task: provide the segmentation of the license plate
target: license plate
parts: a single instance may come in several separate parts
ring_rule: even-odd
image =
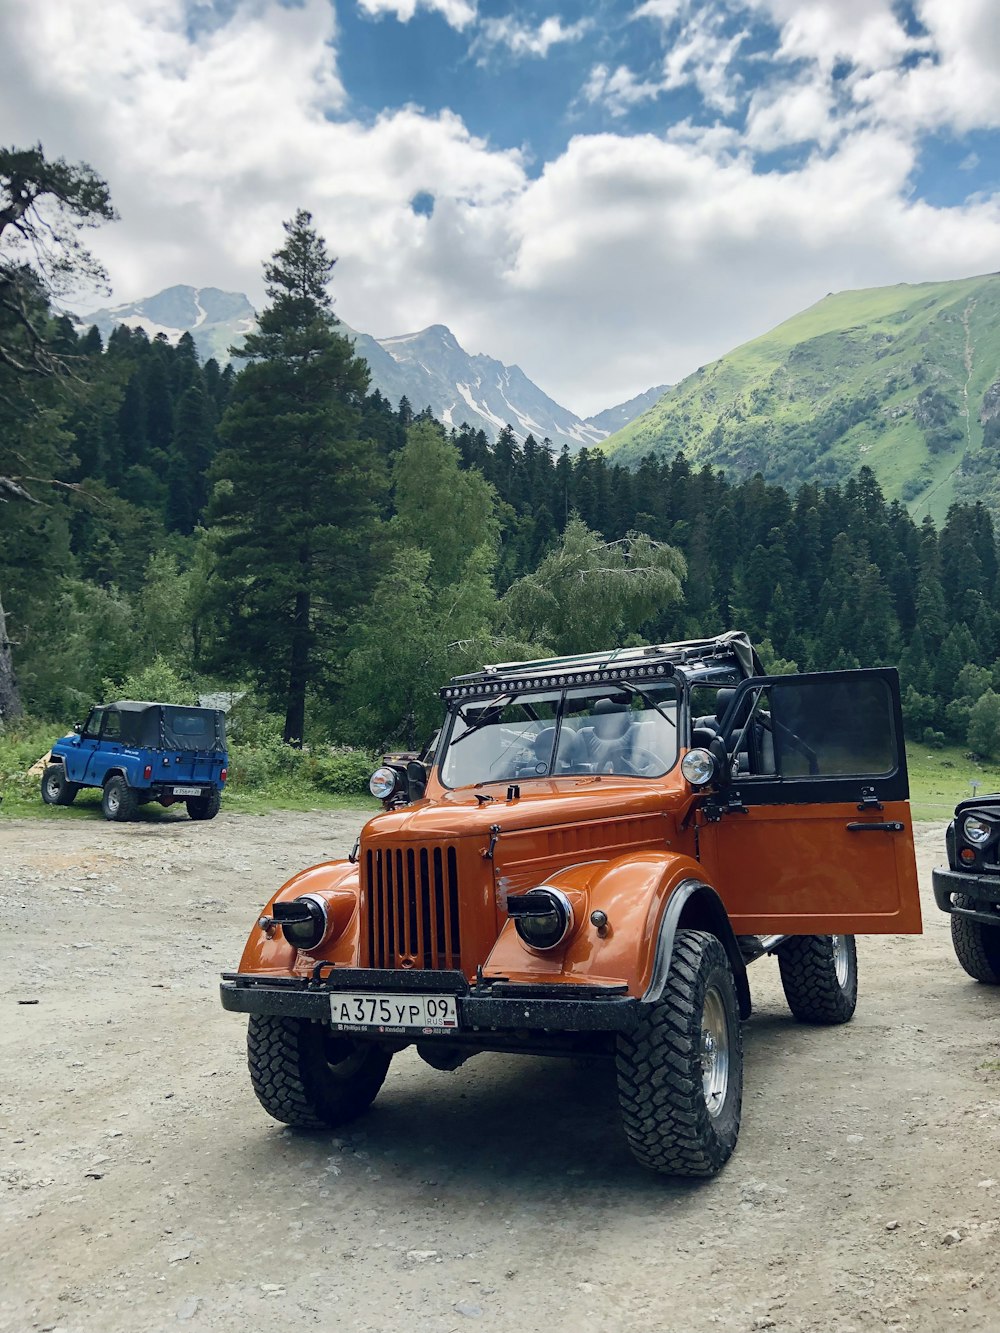
[[[331,996],[331,1015],[333,1027],[341,1031],[367,1031],[398,1032],[415,1031],[436,1033],[456,1030],[458,1026],[456,997],[452,996],[428,995],[380,995],[349,993],[339,993]]]
[[[171,793],[175,796],[199,796],[203,793],[201,787],[181,786],[174,786]]]

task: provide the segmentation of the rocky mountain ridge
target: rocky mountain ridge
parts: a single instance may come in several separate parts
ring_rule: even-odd
[[[467,353],[446,326],[437,324],[413,333],[378,339],[342,324],[342,331],[353,340],[356,352],[369,363],[372,385],[396,406],[404,396],[416,413],[429,406],[435,418],[455,427],[466,424],[483,429],[492,440],[508,424],[521,441],[530,433],[574,452],[597,445],[662,394],[662,386],[585,420],[554,401],[516,365],[509,366],[487,355]],[[136,302],[105,308],[79,318],[79,327],[96,325],[105,338],[119,324],[143,328],[151,338],[161,333],[174,343],[186,331],[191,332],[202,358],[229,359],[229,349],[255,327],[256,313],[245,294],[178,285]]]

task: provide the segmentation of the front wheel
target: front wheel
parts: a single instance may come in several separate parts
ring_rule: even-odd
[[[329,1027],[302,1018],[251,1015],[248,1028],[248,1061],[253,1089],[263,1108],[276,1120],[298,1128],[317,1129],[337,1126],[358,1117],[372,1104],[383,1083],[393,1054],[374,1044],[352,1040],[333,1032]]]
[[[109,778],[104,786],[101,803],[102,812],[108,821],[128,821],[134,818],[137,812],[139,803],[136,792],[130,788],[124,778],[116,775]]]
[[[49,765],[45,768],[41,782],[41,793],[43,801],[50,805],[65,806],[71,804],[80,790],[80,785],[67,780],[64,766],[60,763]]]
[[[791,1011],[799,1021],[820,1025],[835,1025],[850,1021],[856,1009],[858,989],[857,953],[854,935],[792,936],[777,951],[782,986]]]
[[[186,804],[189,817],[193,820],[211,820],[219,813],[221,802],[221,795],[219,791],[213,788],[206,795],[187,799]]]
[[[951,930],[953,946],[958,960],[966,972],[976,980],[985,984],[1000,984],[1000,928],[952,914],[951,919]],[[962,895],[955,895],[954,905],[960,907],[972,907],[972,901]]]
[[[742,1038],[735,982],[725,949],[716,937],[703,931],[680,930],[675,939],[667,981],[661,999],[646,1006],[634,1032],[619,1037],[616,1062],[619,1102],[628,1145],[639,1163],[663,1174],[703,1178],[717,1173],[733,1153],[739,1132],[742,1095]]]

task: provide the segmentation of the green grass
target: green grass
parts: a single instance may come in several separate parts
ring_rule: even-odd
[[[1000,765],[972,760],[964,747],[946,747],[939,750],[911,742],[907,746],[911,808],[915,820],[949,820],[958,801],[973,797],[972,782],[978,783],[978,794],[1000,791]]]
[[[222,802],[223,812],[245,815],[261,815],[278,810],[315,811],[350,809],[374,814],[381,808],[380,803],[366,794],[336,795],[315,789],[297,790],[275,786],[252,792],[225,791]],[[86,789],[80,792],[73,804],[67,807],[51,807],[42,802],[37,782],[25,783],[8,779],[3,785],[3,802],[0,806],[0,822],[5,818],[50,820],[81,819],[101,819],[100,801],[102,793],[97,789]],[[166,823],[189,818],[182,802],[168,808],[152,803],[139,809],[135,821],[141,823]]]

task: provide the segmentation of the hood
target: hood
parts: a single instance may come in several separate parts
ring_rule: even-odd
[[[505,800],[506,783],[448,791],[373,817],[364,828],[362,838],[419,841],[466,836],[489,837],[492,826],[499,825],[502,831],[537,828],[653,813],[677,806],[689,793],[677,767],[665,779],[656,782],[613,775],[588,775],[570,778],[536,779],[522,785],[519,799]],[[492,801],[476,800],[477,796],[494,796]]]

